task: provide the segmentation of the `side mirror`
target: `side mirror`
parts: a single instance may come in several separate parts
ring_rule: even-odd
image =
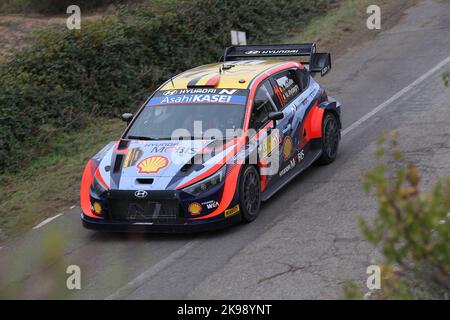
[[[121,115],[121,117],[122,121],[127,122],[128,125],[131,121],[133,117],[133,114],[131,113],[125,113]]]
[[[284,118],[284,113],[280,111],[276,111],[278,112],[270,112],[268,116],[269,119],[272,120],[280,120]]]

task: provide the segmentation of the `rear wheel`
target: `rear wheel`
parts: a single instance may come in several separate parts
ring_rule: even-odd
[[[259,213],[260,205],[261,201],[260,192],[260,178],[258,172],[254,166],[245,166],[243,169],[240,180],[239,191],[239,202],[242,218],[245,223],[248,223],[256,219]]]
[[[322,137],[321,141],[322,145],[322,156],[318,159],[318,163],[324,165],[329,164],[335,160],[337,156],[338,149],[340,137],[340,130],[338,122],[336,116],[332,113],[326,113],[323,121],[322,128]]]

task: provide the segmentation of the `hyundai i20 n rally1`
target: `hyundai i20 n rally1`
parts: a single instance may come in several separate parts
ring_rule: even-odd
[[[294,45],[233,46],[226,49],[219,63],[202,66],[184,72],[166,82],[151,95],[135,115],[129,114],[121,115],[129,124],[119,140],[110,143],[88,161],[83,174],[81,188],[82,223],[89,229],[119,231],[180,232],[209,230],[241,221],[251,222],[258,216],[261,202],[267,200],[297,175],[316,161],[326,165],[336,158],[341,132],[340,103],[328,96],[312,76],[319,72],[323,77],[331,68],[331,58],[329,53],[317,53],[315,44],[298,44]],[[289,61],[278,58],[288,56],[300,58]]]

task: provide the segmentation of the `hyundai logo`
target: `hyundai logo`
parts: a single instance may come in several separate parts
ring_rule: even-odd
[[[143,198],[147,197],[148,193],[147,191],[143,190],[138,190],[136,191],[135,191],[134,195],[138,198]]]
[[[177,93],[179,91],[175,90],[166,90],[168,91],[164,91],[163,94],[164,96],[173,95]]]

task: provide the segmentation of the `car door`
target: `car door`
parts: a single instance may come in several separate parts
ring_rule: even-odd
[[[257,150],[256,155],[258,167],[260,168],[261,182],[262,191],[269,185],[273,177],[275,177],[278,172],[277,160],[272,167],[272,159],[274,155],[278,157],[279,152],[280,139],[277,130],[272,129],[277,126],[269,117],[270,112],[277,111],[277,104],[278,102],[269,79],[266,79],[256,90],[249,125],[249,132],[250,144],[254,145],[251,149],[255,148]]]
[[[279,130],[280,138],[279,171],[273,182],[280,181],[280,182],[292,174],[298,163],[298,144],[301,139],[299,127],[301,124],[301,119],[298,115],[297,110],[300,103],[298,99],[302,91],[301,85],[294,69],[290,69],[279,73],[271,77],[271,82],[278,101],[278,109],[283,112],[284,117],[277,122],[277,129]]]

